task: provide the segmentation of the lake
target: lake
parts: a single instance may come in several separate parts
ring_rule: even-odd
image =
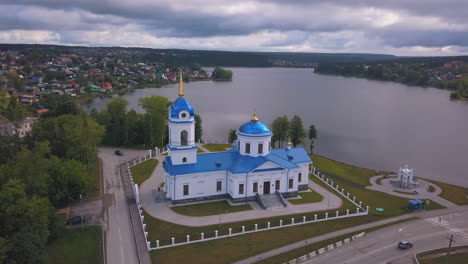
[[[237,129],[256,112],[262,122],[270,126],[275,117],[286,114],[290,118],[294,115],[298,115],[302,118],[305,129],[311,124],[315,124],[318,130],[318,138],[315,144],[314,153],[347,163],[377,169],[395,171],[401,166],[407,165],[414,170],[416,176],[443,181],[468,187],[468,104],[449,100],[449,91],[430,88],[408,86],[396,83],[315,74],[311,69],[279,68],[232,68],[234,75],[232,82],[220,82],[206,81],[185,83],[185,96],[203,119],[203,138],[213,140],[226,139],[229,128]],[[129,101],[129,107],[141,112],[138,102],[139,98],[155,94],[168,97],[172,101],[177,98],[177,85],[170,85],[163,88],[140,89],[123,97]],[[102,109],[110,99],[97,99],[86,107]],[[308,152],[308,141],[304,145]]]

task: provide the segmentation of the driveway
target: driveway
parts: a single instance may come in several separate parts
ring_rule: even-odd
[[[135,243],[134,233],[131,224],[128,204],[123,187],[118,165],[129,160],[149,154],[147,150],[123,150],[125,156],[117,156],[114,154],[115,148],[100,147],[99,150],[99,156],[102,161],[102,171],[103,175],[102,194],[101,198],[93,200],[86,200],[81,203],[77,203],[72,206],[70,212],[71,216],[80,215],[91,216],[90,224],[100,224],[104,232],[105,259],[105,263],[110,264],[133,264],[138,263],[138,258]]]

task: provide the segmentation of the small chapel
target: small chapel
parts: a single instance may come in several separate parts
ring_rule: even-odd
[[[181,74],[178,92],[178,98],[169,109],[168,123],[169,131],[168,155],[163,162],[166,197],[174,204],[201,200],[227,198],[234,202],[240,202],[255,201],[258,195],[278,194],[284,197],[292,197],[297,196],[298,191],[308,190],[308,183],[309,165],[313,162],[303,148],[292,148],[290,142],[285,149],[273,149],[271,145],[272,133],[268,127],[260,121],[256,114],[236,131],[237,139],[233,144],[232,148],[224,152],[204,153],[197,153],[197,148],[195,140],[195,110],[184,96],[183,78]]]

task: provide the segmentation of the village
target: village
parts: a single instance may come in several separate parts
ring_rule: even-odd
[[[15,129],[12,121],[0,115],[0,136],[11,136],[15,134],[21,137],[30,135],[33,122],[48,110],[39,103],[42,98],[52,95],[73,98],[75,102],[82,103],[89,101],[96,97],[110,97],[115,94],[122,94],[142,88],[157,88],[179,81],[177,72],[182,71],[184,75],[184,81],[211,80],[209,74],[204,71],[198,63],[187,66],[174,65],[146,60],[146,53],[138,50],[127,51],[123,50],[78,48],[70,50],[39,50],[33,49],[19,50],[0,50],[0,95],[7,104],[11,96],[15,97],[27,108],[29,113],[21,119]]]

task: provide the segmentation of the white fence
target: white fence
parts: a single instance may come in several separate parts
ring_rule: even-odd
[[[295,226],[337,219],[359,216],[367,215],[367,211],[360,211],[358,207],[355,212],[350,212],[348,208],[346,211],[346,214],[340,215],[338,210],[336,211],[334,216],[330,216],[326,212],[323,218],[319,218],[316,213],[313,218],[307,219],[306,215],[301,218],[290,218],[291,222],[287,224],[283,224],[283,220],[279,220],[279,225],[272,226],[270,222],[267,222],[267,226],[264,228],[258,228],[259,224],[254,224],[252,230],[246,230],[246,226],[242,226],[242,231],[234,233],[232,228],[228,228],[228,234],[224,235],[218,235],[219,231],[215,229],[214,236],[210,237],[205,237],[205,233],[201,233],[197,238],[190,237],[190,235],[186,235],[186,241],[182,242],[176,242],[174,236],[171,240],[171,243],[167,245],[160,245],[160,241],[156,239],[156,247],[150,247],[149,250],[154,250],[177,246],[180,246],[194,243],[198,243],[212,240],[225,238],[258,232],[271,230]]]
[[[349,192],[345,192],[344,188],[340,188],[339,185],[334,183],[332,179],[328,178],[325,174],[319,172],[316,168],[312,166],[312,175],[313,175],[333,189],[337,192],[343,197],[352,203],[357,207],[367,212],[367,214],[369,210],[369,206],[364,207],[362,201],[357,200],[356,197],[351,197]]]
[[[329,245],[327,246],[311,252],[296,259],[291,260],[286,263],[282,263],[285,264],[297,264],[302,263],[328,251],[332,250],[350,242],[354,240],[362,237],[365,236],[365,232],[360,233],[353,236]]]
[[[213,236],[209,237],[202,233],[196,238],[187,234],[183,242],[176,242],[176,238],[172,237],[170,241],[164,245],[161,245],[160,240],[155,241],[155,247],[152,247],[150,241],[148,241],[148,233],[146,230],[146,224],[144,224],[144,217],[142,208],[140,204],[138,186],[134,183],[130,168],[155,156],[159,156],[168,150],[156,148],[153,155],[153,150],[149,150],[149,155],[141,157],[127,163],[127,168],[133,188],[135,198],[139,211],[142,227],[144,232],[148,250],[154,250],[196,243],[242,235],[246,234],[277,229],[331,220],[368,215],[369,208],[368,206],[364,209],[362,202],[357,200],[356,197],[351,198],[349,193],[345,193],[345,191],[328,178],[318,172],[315,167],[312,167],[312,174],[339,193],[343,197],[348,200],[356,206],[356,212],[350,212],[349,208],[344,212],[335,211],[333,215],[329,215],[329,212],[325,212],[321,219],[316,213],[314,217],[290,218],[291,222],[283,224],[283,220],[279,220],[278,225],[271,225],[271,222],[267,222],[265,228],[259,228],[259,224],[255,224],[246,231],[246,226],[242,226],[240,232],[233,232],[233,228],[228,228],[228,233],[220,236],[218,230],[215,230]]]

